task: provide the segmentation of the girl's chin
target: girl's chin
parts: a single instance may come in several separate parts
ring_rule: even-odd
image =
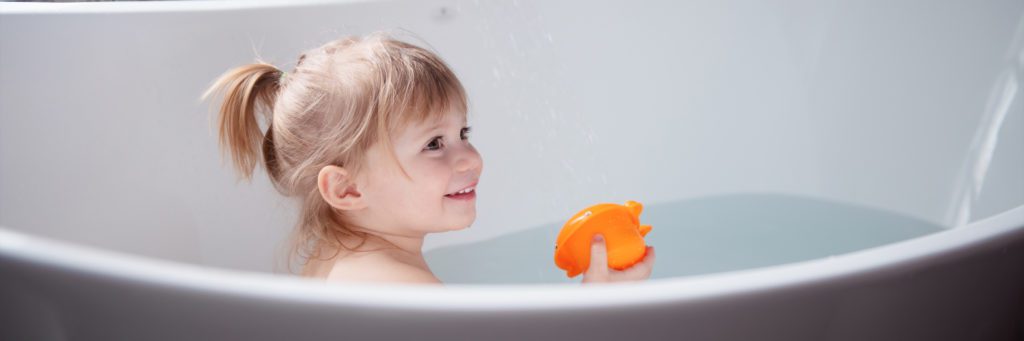
[[[458,223],[450,225],[453,226],[448,230],[451,231],[455,231],[462,230],[470,228],[475,220],[475,213],[468,218],[470,219],[460,219]]]

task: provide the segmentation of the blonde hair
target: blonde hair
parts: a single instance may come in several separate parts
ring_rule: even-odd
[[[274,186],[282,195],[298,198],[302,204],[299,218],[289,243],[288,270],[292,272],[291,264],[295,256],[319,258],[321,245],[350,249],[340,241],[340,236],[359,236],[365,244],[367,235],[351,229],[341,214],[323,200],[316,183],[320,169],[329,165],[345,167],[353,174],[362,170],[363,157],[370,146],[381,142],[391,152],[389,133],[410,123],[439,118],[451,112],[465,115],[467,108],[465,90],[450,68],[435,53],[376,32],[364,38],[349,37],[333,41],[301,54],[292,72],[285,73],[273,65],[260,61],[234,68],[221,75],[202,96],[204,100],[214,93],[224,94],[218,121],[221,150],[229,154],[242,179],[250,180],[257,163],[262,163]],[[259,128],[258,115],[266,120],[266,133]]]

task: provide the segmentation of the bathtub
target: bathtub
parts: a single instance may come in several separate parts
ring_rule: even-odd
[[[622,1],[429,1],[383,2],[186,2],[65,4],[0,3],[0,340],[259,340],[382,339],[963,340],[1024,339],[1024,30],[1024,2],[700,1],[635,3]],[[261,172],[252,183],[237,182],[232,169],[220,160],[208,105],[197,98],[219,73],[259,57],[289,71],[301,51],[347,34],[362,34],[383,29],[433,49],[452,66],[469,91],[472,139],[486,160],[479,188],[477,221],[469,229],[429,236],[424,246],[428,262],[446,286],[350,283],[328,284],[287,274],[282,245],[295,219],[296,203],[278,196]],[[565,219],[589,204],[629,200],[646,203],[642,217],[655,225],[647,240],[659,253],[651,280],[583,287],[554,266],[551,240]]]

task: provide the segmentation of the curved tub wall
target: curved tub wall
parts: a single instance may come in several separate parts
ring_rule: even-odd
[[[768,3],[738,1],[634,2],[446,1],[263,3],[0,4],[0,278],[0,320],[18,328],[0,328],[0,339],[141,339],[292,339],[344,336],[493,339],[535,337],[681,337],[722,339],[1009,339],[1022,337],[1024,238],[1024,77],[1024,3],[1019,1],[951,2],[911,1],[889,6],[850,1]],[[197,98],[210,81],[226,69],[253,60],[254,54],[289,70],[302,50],[341,36],[394,28],[405,29],[426,42],[454,67],[470,93],[474,140],[486,160],[476,223],[471,229],[429,237],[427,248],[477,241],[560,220],[584,206],[600,201],[657,203],[731,193],[773,193],[821,198],[884,210],[958,229],[830,258],[720,274],[590,288],[560,285],[452,286],[451,290],[395,285],[330,285],[273,275],[274,250],[293,224],[294,204],[279,198],[262,175],[253,184],[235,183],[231,168],[221,164],[207,106]]]
[[[172,263],[56,243],[0,229],[0,270],[5,276],[0,283],[0,318],[9,323],[0,332],[4,339],[180,339],[317,340],[325,338],[487,340],[558,339],[819,340],[1014,340],[1024,336],[1024,266],[1024,208],[1018,208],[969,226],[865,251],[820,260],[731,273],[660,280],[634,284],[579,287],[562,285],[462,286],[443,288],[389,284],[325,284],[309,280]]]

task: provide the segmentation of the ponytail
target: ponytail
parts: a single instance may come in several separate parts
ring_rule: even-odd
[[[251,179],[256,163],[261,159],[272,179],[277,177],[277,170],[273,134],[272,113],[280,86],[283,72],[273,65],[262,62],[241,66],[228,71],[219,77],[209,89],[201,96],[204,100],[214,93],[223,93],[223,100],[218,117],[220,151],[230,153],[235,167],[240,173],[242,179]],[[256,115],[261,113],[267,120],[267,131],[265,135],[261,132]]]

